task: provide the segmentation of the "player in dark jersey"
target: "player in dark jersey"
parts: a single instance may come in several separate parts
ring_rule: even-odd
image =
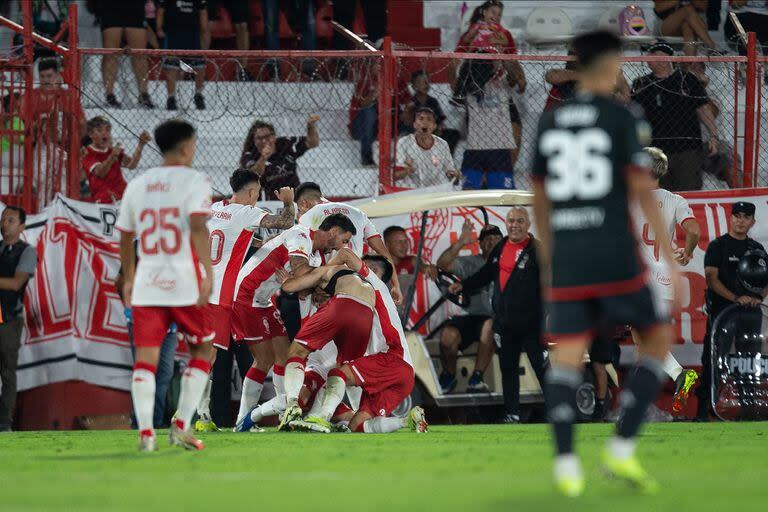
[[[572,44],[581,70],[577,96],[541,116],[539,124],[534,165],[534,211],[541,238],[541,262],[548,270],[548,331],[557,343],[551,354],[551,368],[547,376],[545,395],[557,449],[554,471],[555,482],[559,491],[572,497],[583,493],[584,479],[579,461],[573,452],[573,424],[575,420],[575,395],[582,378],[583,357],[599,323],[631,324],[641,333],[643,340],[638,363],[622,394],[622,410],[615,434],[603,454],[603,463],[610,472],[647,491],[654,491],[656,484],[641,467],[634,456],[635,437],[641,425],[647,407],[655,398],[664,378],[663,362],[672,339],[672,331],[667,320],[657,312],[648,289],[631,227],[629,204],[637,200],[655,233],[664,232],[659,211],[651,198],[652,183],[643,149],[651,135],[646,122],[611,99],[620,69],[621,42],[614,34],[600,31],[577,37]],[[673,270],[672,254],[667,240],[661,250]]]

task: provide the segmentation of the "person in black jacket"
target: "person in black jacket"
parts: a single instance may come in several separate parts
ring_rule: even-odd
[[[519,395],[520,391],[519,366],[521,352],[525,350],[540,383],[544,383],[544,357],[540,341],[543,317],[539,267],[536,252],[537,242],[529,232],[530,218],[526,209],[518,206],[510,209],[506,217],[507,239],[497,245],[482,268],[461,283],[456,283],[449,288],[452,293],[463,291],[470,293],[494,282],[492,301],[494,317],[494,335],[500,360],[505,408],[504,423],[518,423],[520,419]]]

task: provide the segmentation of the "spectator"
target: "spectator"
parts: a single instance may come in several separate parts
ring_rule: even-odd
[[[420,107],[416,113],[416,118],[414,123],[415,133],[401,138],[397,144],[397,157],[400,164],[395,169],[395,180],[400,187],[417,188],[433,186],[446,183],[459,177],[454,165],[449,146],[445,140],[435,135],[434,131],[437,125],[435,112],[426,107]]]
[[[384,243],[392,256],[396,275],[413,275],[415,271],[416,256],[409,253],[410,242],[405,229],[400,226],[390,226],[384,230],[383,235]],[[430,279],[435,279],[437,276],[437,267],[423,260],[419,270],[425,272]]]
[[[707,0],[694,0],[688,4],[678,0],[654,0],[654,12],[661,21],[660,31],[661,35],[669,37],[682,37],[685,42],[684,51],[685,55],[697,55],[696,41],[702,41],[711,51],[717,47],[708,32],[707,25],[698,13],[706,11]]]
[[[519,154],[522,130],[519,113],[511,96],[510,76],[500,68],[499,73],[485,85],[483,100],[478,100],[474,95],[467,99],[468,137],[461,168],[465,189],[511,189],[515,187],[514,174],[514,166]]]
[[[249,6],[249,2],[241,0],[210,0],[209,7],[210,19],[217,19],[218,13],[218,7],[220,7],[228,12],[235,31],[235,41],[236,49],[240,51],[246,51],[250,49],[250,37],[248,24],[250,17]],[[247,59],[243,57],[238,60],[240,64],[237,74],[238,81],[251,81],[254,79],[247,69]],[[210,45],[207,45],[203,48],[208,49]]]
[[[495,338],[500,360],[505,409],[504,423],[520,423],[520,376],[519,369],[521,352],[525,350],[532,367],[542,387],[544,382],[544,361],[541,343],[541,331],[543,320],[543,311],[540,274],[535,240],[529,232],[530,220],[526,208],[517,206],[510,209],[506,216],[507,240],[496,245],[483,267],[476,273],[461,282],[452,284],[449,289],[453,294],[463,290],[470,294],[492,283],[494,288],[492,299]]]
[[[157,8],[155,0],[146,0],[144,8],[144,23],[147,33],[147,47],[151,49],[160,49],[160,43],[158,40],[156,32],[157,30],[156,16]]]
[[[286,2],[278,2],[278,0],[262,0],[262,6],[264,18],[265,40],[265,49],[270,50],[280,50],[279,14],[280,4],[284,4],[287,12],[289,23],[295,32],[299,34],[301,50],[316,50],[316,25],[314,0],[290,0]],[[311,77],[314,75],[315,65],[314,60],[305,60],[302,65],[302,72]],[[271,60],[267,63],[272,70],[274,79],[279,79],[279,67],[277,61]]]
[[[92,142],[85,150],[85,155],[82,160],[82,167],[88,178],[93,201],[97,203],[108,204],[116,203],[121,200],[127,184],[121,171],[122,166],[132,170],[138,166],[141,158],[144,146],[152,140],[148,132],[144,131],[140,134],[138,146],[130,158],[126,157],[124,149],[120,143],[113,145],[111,133],[111,124],[108,119],[102,116],[96,116],[88,121],[88,135]]]
[[[367,34],[367,39],[375,44],[374,46],[378,45],[385,35],[386,31],[387,15],[387,4],[386,0],[361,0],[360,2],[364,18]],[[334,0],[333,5],[333,20],[352,31],[356,13],[356,0]],[[336,31],[333,36],[332,45],[333,49],[338,50],[346,50],[350,49],[350,43],[343,35]]]
[[[516,54],[516,48],[514,39],[509,31],[501,25],[501,19],[503,8],[502,2],[495,0],[490,0],[476,7],[470,20],[470,28],[460,37],[456,51],[461,52],[498,54],[499,53]],[[525,88],[525,75],[518,61],[509,60],[502,64],[498,61],[476,60],[468,60],[460,67],[457,79],[454,85],[454,101],[463,105],[467,95],[475,95],[479,100],[484,92],[485,84],[497,74],[503,65],[514,78],[522,94]]]
[[[648,63],[651,73],[636,79],[632,85],[632,99],[643,107],[646,117],[652,128],[652,145],[661,149],[668,156],[669,170],[661,182],[661,187],[671,191],[699,190],[702,186],[702,170],[706,152],[702,146],[701,123],[707,129],[709,136],[708,142],[709,154],[716,154],[719,143],[711,103],[699,80],[692,74],[680,69],[675,70],[671,62],[665,61],[653,61]],[[655,57],[662,56],[671,56],[675,53],[667,43],[659,42],[649,48],[648,54]]]
[[[123,0],[119,2],[101,0],[96,3],[96,15],[100,22],[102,34],[102,46],[107,49],[122,48],[124,38],[128,47],[134,49],[143,49],[147,48],[148,36],[145,24],[145,0]],[[152,109],[154,105],[148,94],[148,65],[146,57],[139,55],[131,55],[131,62],[139,93],[138,103],[141,107]],[[102,62],[102,76],[108,105],[115,108],[120,108],[121,104],[114,94],[114,86],[118,69],[118,54],[103,55]]]
[[[0,432],[11,431],[12,416],[16,401],[17,385],[16,371],[24,321],[24,296],[27,283],[34,274],[37,264],[37,254],[34,248],[20,238],[26,226],[26,213],[22,208],[15,206],[6,206],[0,217],[0,232],[2,236],[0,243],[0,304],[2,311],[2,323],[0,323],[0,377],[1,381],[0,398]]]
[[[768,49],[768,0],[731,0],[729,3],[729,12],[734,12],[746,33],[755,32],[758,42],[763,48],[764,55]],[[727,41],[732,45],[736,45],[740,55],[746,55],[746,46],[739,35],[736,28],[731,21],[730,16],[727,16],[723,30]],[[765,82],[768,83],[768,66],[764,71]]]
[[[576,93],[576,89],[578,73],[576,61],[568,61],[563,69],[558,69],[554,68],[547,71],[545,75],[545,81],[551,85],[545,105],[544,111],[549,111],[559,104],[572,98]],[[623,72],[620,72],[616,85],[615,100],[624,104],[628,103],[630,99],[630,90]],[[573,51],[569,50],[568,55],[574,55]]]
[[[456,366],[458,351],[464,351],[476,341],[480,341],[474,369],[467,386],[467,392],[488,392],[488,387],[483,379],[483,375],[491,361],[494,351],[492,321],[493,313],[491,305],[491,298],[494,285],[490,284],[469,297],[469,305],[463,315],[454,316],[447,321],[440,332],[440,348],[442,364],[442,371],[439,378],[442,394],[450,393],[456,386]],[[481,254],[459,256],[460,251],[473,242],[472,222],[465,219],[460,238],[441,254],[436,264],[439,269],[452,273],[463,280],[474,274],[482,268],[495,247],[504,238],[498,226],[485,225],[478,238]]]
[[[20,114],[21,95],[17,92],[12,93],[6,94],[2,99],[2,110],[0,113],[0,126],[2,126],[2,136],[0,136],[0,152],[2,155],[2,170],[7,171],[10,169],[23,169],[23,151],[22,147],[24,140],[24,124]]]
[[[307,136],[277,137],[273,125],[259,120],[255,121],[250,128],[244,143],[240,163],[241,167],[257,174],[261,177],[263,196],[266,200],[273,200],[277,191],[282,187],[289,187],[296,188],[300,183],[297,160],[309,150],[318,146],[320,142],[318,130],[316,125],[320,118],[318,114],[312,114],[307,119]]]
[[[452,155],[460,137],[458,130],[445,128],[444,123],[446,117],[437,99],[429,94],[430,87],[429,78],[427,72],[423,70],[418,70],[411,74],[411,86],[414,90],[414,94],[400,117],[401,125],[397,128],[401,134],[414,132],[413,125],[415,118],[416,111],[423,107],[431,109],[435,113],[437,126],[435,133],[447,141]]]
[[[353,70],[355,77],[355,88],[350,102],[349,119],[349,132],[352,138],[360,142],[361,163],[365,166],[372,166],[376,164],[373,159],[372,144],[377,139],[378,121],[378,109],[377,98],[379,90],[378,77],[380,66],[378,61],[374,62],[366,61],[356,61]]]
[[[707,283],[706,297],[707,309],[707,324],[702,355],[702,383],[697,389],[698,404],[697,419],[708,422],[710,408],[711,368],[711,349],[713,324],[720,313],[731,304],[736,303],[746,306],[759,306],[766,295],[765,291],[760,295],[751,293],[739,282],[737,269],[739,262],[747,251],[758,249],[764,251],[764,247],[758,242],[748,237],[748,233],[754,225],[756,206],[752,203],[740,201],[732,205],[728,233],[712,240],[707,248],[704,259],[705,278]]]
[[[159,0],[159,7],[157,11],[157,35],[160,40],[164,40],[164,49],[189,50],[199,50],[203,47],[209,46],[210,33],[208,23],[206,0]],[[203,58],[187,58],[185,63],[178,58],[166,58],[162,64],[166,71],[166,76],[168,96],[166,106],[166,110],[178,110],[175,94],[180,70],[192,68],[194,73],[195,89],[194,101],[195,107],[199,110],[205,110],[205,101],[202,93],[205,77],[205,63]]]

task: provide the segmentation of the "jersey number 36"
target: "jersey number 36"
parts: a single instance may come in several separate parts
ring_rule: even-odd
[[[612,142],[607,133],[601,128],[588,128],[575,133],[567,130],[548,130],[542,136],[539,143],[539,150],[548,160],[548,174],[546,182],[546,191],[550,199],[556,201],[565,201],[573,199],[586,200],[594,200],[603,198],[610,192],[612,185],[612,163],[606,155],[611,149]]]

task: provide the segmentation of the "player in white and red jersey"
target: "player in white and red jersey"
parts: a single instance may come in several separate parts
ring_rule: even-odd
[[[350,241],[348,245],[357,257],[362,257],[364,253],[364,248],[366,244],[376,253],[393,262],[392,257],[376,227],[364,212],[354,206],[339,202],[330,202],[324,199],[319,185],[312,182],[304,182],[296,189],[296,198],[298,209],[299,223],[315,230],[325,218],[335,213],[340,213],[350,218],[358,232]],[[391,282],[393,299],[398,306],[402,301],[402,295],[396,275]]]
[[[423,409],[415,408],[407,420],[386,418],[410,393],[415,382],[410,354],[397,311],[386,284],[349,250],[341,250],[330,266],[318,269],[301,277],[288,279],[282,285],[284,290],[294,292],[321,284],[334,297],[304,323],[289,353],[289,361],[286,367],[286,393],[288,405],[281,422],[281,428],[308,426],[308,430],[330,432],[330,420],[340,403],[348,385],[361,387],[363,391],[359,409],[351,418],[348,428],[361,432],[389,432],[404,427],[406,421],[411,422],[417,431],[426,431]],[[335,339],[339,351],[338,362],[343,364],[329,372],[323,395],[316,414],[302,421],[297,401],[299,389],[289,379],[293,378],[292,373],[304,370],[304,361],[309,353],[323,347],[331,338]],[[370,325],[368,336],[363,335],[364,325]],[[364,306],[373,307],[373,314],[364,311]],[[342,309],[350,313],[342,316],[337,313]],[[372,296],[363,284],[372,287]],[[340,283],[346,278],[343,290]]]
[[[274,382],[277,394],[275,403],[285,402],[281,375],[287,357],[288,339],[278,311],[273,302],[273,296],[281,287],[275,275],[277,269],[288,269],[295,275],[301,275],[322,264],[324,253],[343,247],[357,231],[348,217],[338,214],[329,217],[315,230],[299,225],[293,227],[265,243],[245,264],[239,272],[236,284],[232,320],[234,340],[260,344],[264,347],[255,347],[256,351],[272,348],[274,360]]]
[[[668,165],[667,158],[663,151],[654,147],[645,147],[645,151],[651,157],[653,175],[656,187],[653,194],[659,208],[666,231],[660,234],[655,234],[637,207],[633,213],[636,233],[643,261],[648,269],[649,287],[654,296],[656,305],[663,313],[663,317],[669,317],[674,296],[671,284],[671,270],[659,253],[659,236],[665,237],[674,244],[677,226],[681,226],[685,234],[685,247],[675,249],[675,255],[678,262],[684,266],[690,262],[700,236],[700,227],[687,201],[681,196],[659,187],[659,180],[666,174]],[[699,375],[692,369],[683,369],[670,351],[664,362],[665,371],[676,385],[672,408],[676,412],[682,410],[691,389]]]
[[[210,234],[210,253],[213,269],[213,288],[206,311],[208,322],[217,332],[212,345],[223,350],[228,350],[231,337],[231,313],[237,277],[250,246],[254,230],[260,227],[272,229],[288,229],[294,225],[295,211],[293,203],[293,189],[285,187],[276,192],[276,197],[285,204],[280,215],[273,215],[255,206],[261,191],[258,175],[244,169],[237,169],[229,180],[234,194],[229,198],[215,203],[211,206],[212,213],[208,223]],[[258,403],[265,377],[272,364],[271,357],[256,357],[255,348],[249,344],[255,361],[244,377],[241,408],[247,412]],[[199,432],[219,430],[211,419],[209,410],[211,384],[210,379],[197,412],[199,417],[194,429]],[[210,364],[215,362],[216,354],[215,350]]]
[[[152,422],[155,390],[155,372],[160,346],[172,322],[177,325],[179,335],[187,341],[191,357],[181,381],[181,390],[176,417],[170,429],[170,443],[192,450],[201,450],[205,446],[189,432],[189,426],[208,379],[213,331],[204,321],[203,307],[207,304],[212,284],[212,268],[209,253],[206,221],[210,213],[211,189],[208,176],[190,168],[195,152],[195,128],[182,120],[170,120],[159,124],[153,136],[163,155],[162,166],[150,169],[130,182],[124,194],[116,226],[121,232],[121,261],[125,280],[123,295],[126,305],[132,307],[136,353],[131,392],[139,430],[139,451],[156,450],[156,440]],[[139,261],[137,265],[133,239],[138,236]]]

